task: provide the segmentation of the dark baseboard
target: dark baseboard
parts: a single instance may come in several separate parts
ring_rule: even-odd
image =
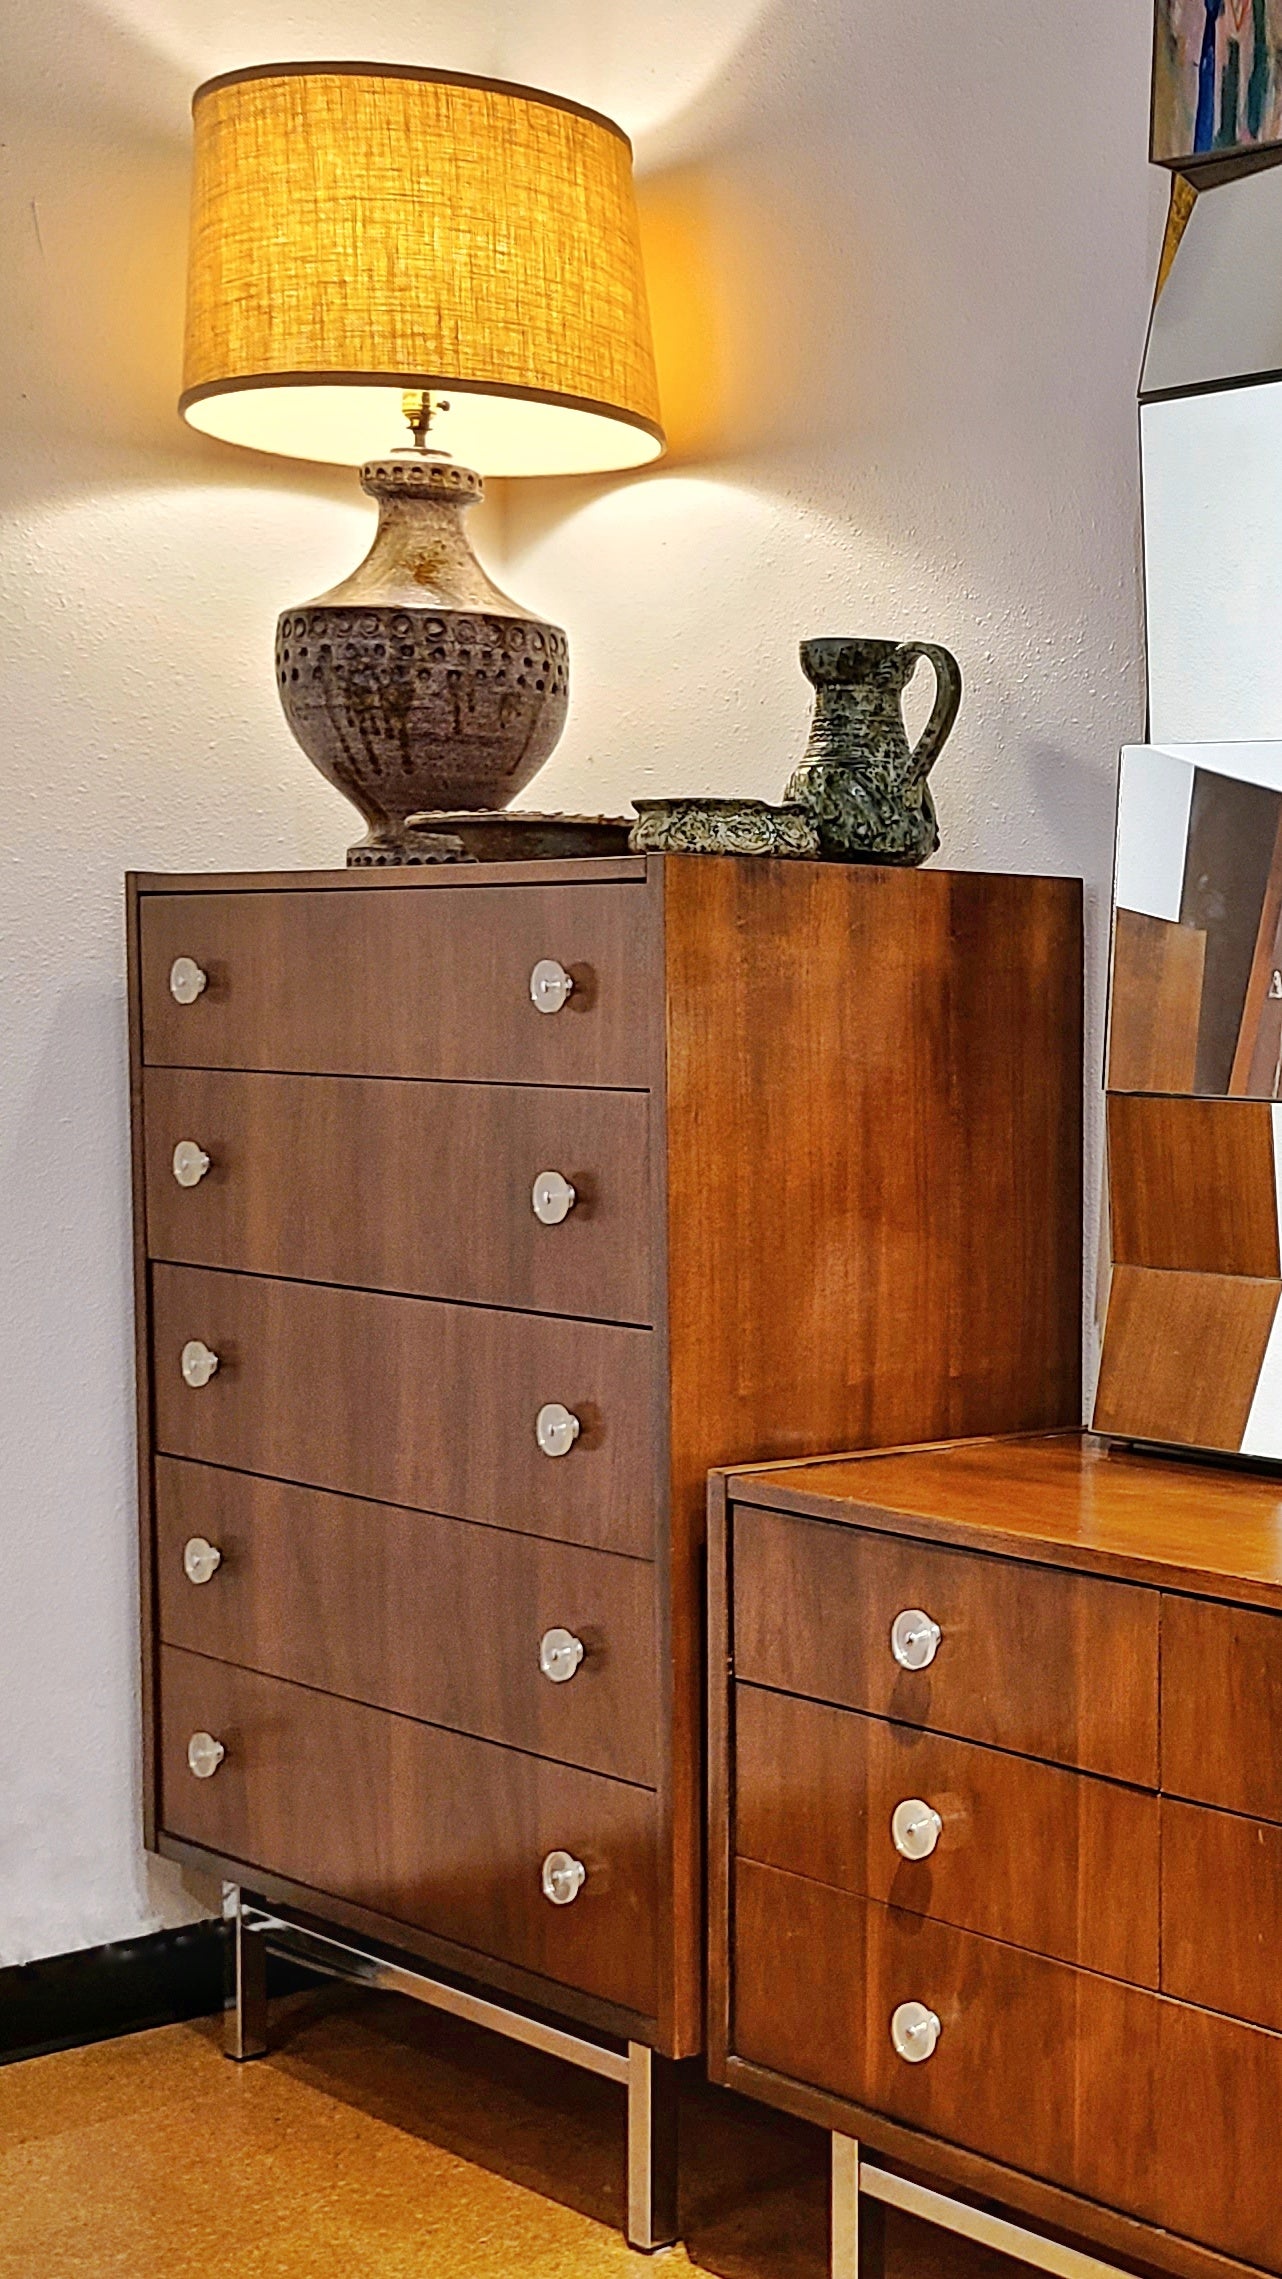
[[[216,1919],[0,1970],[0,2064],[218,2012],[223,2006],[227,1928]]]
[[[228,1925],[215,1919],[0,1970],[0,2065],[195,2018],[216,2015],[224,2008],[229,1938]],[[289,1958],[268,1958],[268,1989],[274,1997],[330,1983]]]

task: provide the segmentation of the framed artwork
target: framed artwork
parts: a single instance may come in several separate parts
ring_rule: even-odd
[[[1155,0],[1155,39],[1150,157],[1159,164],[1193,167],[1282,145],[1282,0]]]

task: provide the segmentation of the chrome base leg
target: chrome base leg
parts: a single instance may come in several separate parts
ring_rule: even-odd
[[[883,2279],[885,2260],[885,2209],[881,2202],[860,2193],[861,2147],[855,2139],[834,2132],[831,2138],[831,2230],[830,2279]]]
[[[627,2197],[626,2238],[631,2246],[648,2253],[674,2244],[678,2236],[678,2069],[675,2062],[658,2056],[646,2046],[629,2042],[627,2066]]]
[[[225,2053],[239,2063],[265,2054],[268,2047],[267,1983],[267,1947],[264,1935],[247,1927],[240,1888],[228,1885],[224,1890],[224,1916],[231,1926],[228,1960],[228,1982],[224,2025]]]

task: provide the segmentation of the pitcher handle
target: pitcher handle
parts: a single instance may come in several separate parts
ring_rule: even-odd
[[[962,676],[959,664],[950,652],[941,646],[927,642],[911,641],[899,645],[899,655],[904,658],[925,659],[933,666],[937,681],[936,701],[929,719],[912,754],[906,788],[914,787],[926,777],[955,723],[962,698]]]

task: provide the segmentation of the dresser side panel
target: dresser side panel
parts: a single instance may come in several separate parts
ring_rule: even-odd
[[[666,858],[670,1293],[675,1495],[699,1527],[708,1466],[973,1432],[1034,1429],[1080,1419],[1081,1157],[1081,891],[1076,881],[670,857]]]

